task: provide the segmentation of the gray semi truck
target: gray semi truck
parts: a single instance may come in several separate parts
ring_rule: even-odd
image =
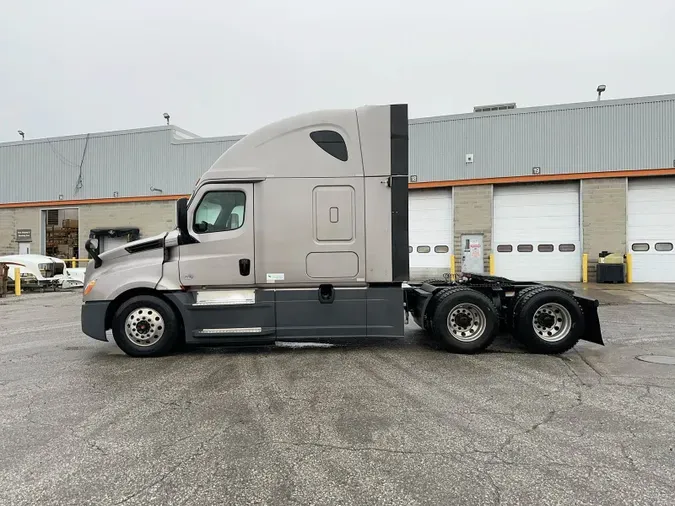
[[[84,245],[92,258],[86,269],[80,322],[85,335],[105,342],[109,329],[120,348],[130,356],[157,356],[188,345],[271,345],[281,342],[337,342],[402,337],[409,317],[450,352],[473,353],[486,349],[500,331],[511,334],[533,353],[561,353],[575,346],[581,339],[603,345],[597,310],[598,302],[562,288],[483,275],[465,275],[416,283],[409,282],[408,205],[408,109],[406,103],[310,112],[275,122],[245,136],[221,155],[197,182],[190,198],[177,200],[177,229],[157,236],[136,240],[99,254],[95,238]]]

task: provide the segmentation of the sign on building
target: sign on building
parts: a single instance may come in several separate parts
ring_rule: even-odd
[[[32,230],[30,229],[17,229],[16,232],[16,241],[19,242],[32,242]]]

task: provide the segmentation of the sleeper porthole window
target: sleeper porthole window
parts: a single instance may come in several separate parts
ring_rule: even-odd
[[[345,140],[340,133],[330,130],[318,130],[310,133],[310,138],[322,149],[327,153],[339,160],[344,162],[348,160],[348,152]]]

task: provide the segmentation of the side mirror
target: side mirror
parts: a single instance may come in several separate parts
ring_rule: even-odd
[[[88,239],[85,243],[85,249],[90,255],[94,260],[94,265],[96,269],[102,265],[102,261],[98,254],[99,242],[97,238]]]
[[[188,228],[188,221],[187,208],[188,198],[182,198],[177,201],[177,226],[179,231],[178,244],[189,244],[199,242],[189,235]]]
[[[188,199],[184,197],[177,201],[177,224],[179,231],[182,236],[187,236],[189,235],[188,231],[187,208]]]
[[[202,221],[203,222],[197,223],[195,225],[196,232],[203,233],[207,232],[208,228],[208,224],[206,222]]]

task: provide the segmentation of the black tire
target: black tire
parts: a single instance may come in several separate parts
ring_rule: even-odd
[[[442,290],[433,312],[430,316],[432,334],[443,343],[444,347],[449,351],[465,354],[475,353],[485,350],[495,339],[499,326],[499,317],[497,308],[487,296],[476,290],[466,287],[453,287]],[[451,319],[450,325],[454,327],[452,332],[449,327],[448,319],[455,309],[459,311],[466,317],[471,317],[467,327],[461,327],[459,322],[455,325],[456,320]],[[473,337],[469,335],[474,323],[480,326],[475,330],[479,333]],[[458,334],[463,334],[462,328],[467,328],[465,340]],[[459,305],[471,304],[469,308],[458,308]],[[484,321],[480,325],[480,319]]]
[[[432,318],[436,307],[437,307],[439,299],[441,296],[448,288],[438,290],[432,295],[427,304],[424,315],[422,316],[423,328],[432,339],[436,338],[432,330]]]
[[[574,347],[584,333],[585,329],[585,318],[582,308],[573,296],[566,292],[557,288],[544,286],[530,291],[522,296],[514,308],[514,335],[530,352],[546,354],[558,354],[563,353]],[[537,315],[537,321],[535,325],[535,315]]]
[[[161,298],[150,295],[139,295],[131,298],[121,304],[114,314],[112,321],[112,332],[117,345],[128,355],[135,357],[149,357],[166,355],[175,349],[180,342],[180,323],[172,307]],[[133,340],[127,335],[126,320],[134,312],[134,321],[138,322],[135,335],[142,338]],[[141,343],[152,341],[152,338],[145,338],[151,335],[155,336],[160,334],[159,338],[147,345]],[[161,323],[155,327],[156,322]],[[140,333],[146,329],[146,333]],[[141,323],[146,320],[147,324]]]
[[[531,286],[520,291],[512,307],[512,311],[508,315],[507,323],[509,327],[509,331],[514,332],[514,338],[518,339],[514,330],[519,311],[521,310],[524,298],[528,294],[535,290],[540,290],[543,286]]]

